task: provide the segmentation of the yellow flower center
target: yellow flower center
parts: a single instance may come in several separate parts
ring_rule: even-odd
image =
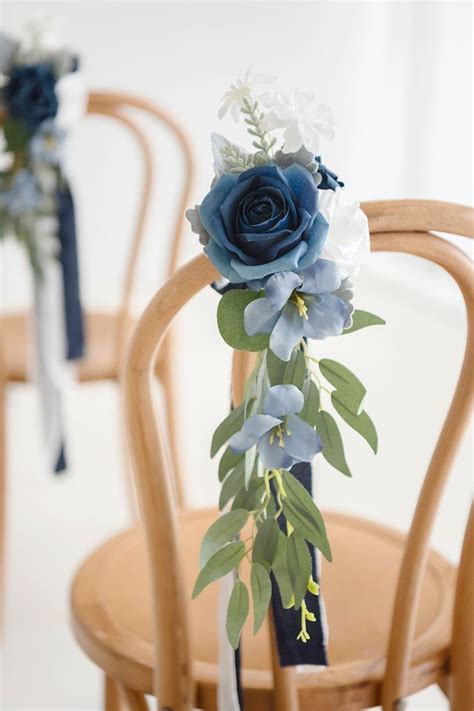
[[[307,306],[303,298],[298,294],[296,290],[294,290],[290,298],[290,299],[296,306],[298,310],[299,316],[307,320],[308,318],[307,310]]]
[[[269,442],[272,446],[275,440],[275,436],[278,440],[278,445],[283,448],[285,443],[284,440],[284,436],[291,436],[291,432],[288,428],[286,423],[281,423],[275,427],[270,431],[269,438]]]

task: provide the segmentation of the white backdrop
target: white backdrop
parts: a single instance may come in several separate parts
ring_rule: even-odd
[[[209,136],[214,129],[243,142],[242,128],[216,119],[217,103],[229,83],[247,66],[280,76],[284,86],[316,91],[322,102],[331,104],[338,123],[336,141],[322,144],[324,160],[344,178],[349,191],[363,200],[383,198],[430,198],[470,204],[472,197],[471,152],[471,8],[469,3],[244,3],[81,3],[41,3],[42,10],[65,19],[65,41],[81,53],[88,84],[93,89],[115,89],[146,96],[173,113],[190,137],[196,161],[195,202],[208,190],[212,167]],[[12,389],[9,401],[9,583],[4,669],[4,707],[10,709],[91,709],[99,706],[99,676],[78,651],[67,629],[67,585],[78,562],[100,540],[127,522],[121,480],[121,446],[116,394],[111,384],[73,388],[68,403],[72,467],[68,477],[59,482],[48,477],[42,458],[31,388]],[[330,353],[356,371],[369,389],[368,409],[379,428],[381,447],[376,458],[348,432],[348,453],[355,477],[351,481],[321,465],[321,505],[364,514],[406,528],[433,443],[443,420],[460,361],[465,326],[461,300],[449,278],[438,269],[413,258],[377,255],[357,284],[357,305],[384,315],[389,325],[326,344],[319,352]],[[140,174],[139,163],[124,131],[102,119],[88,118],[73,137],[69,162],[77,199],[85,299],[89,306],[112,307],[116,303]],[[183,453],[192,501],[198,505],[215,501],[215,467],[209,464],[207,442],[227,406],[229,355],[214,325],[215,295],[206,292],[197,298],[178,323],[181,347],[179,357]],[[182,168],[165,131],[152,129],[160,165],[136,298],[138,310],[161,282],[170,210],[174,203]],[[472,431],[457,461],[435,532],[434,544],[453,560],[457,557],[470,494]],[[11,244],[2,248],[1,292],[2,310],[27,305],[30,288],[22,254]],[[2,19],[5,30],[18,33],[39,6],[35,3],[5,2]],[[412,709],[445,709],[440,694],[429,691],[412,700]],[[199,252],[194,235],[186,231],[183,260]]]

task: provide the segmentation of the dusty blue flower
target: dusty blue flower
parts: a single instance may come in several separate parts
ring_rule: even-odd
[[[336,174],[325,165],[321,161],[321,156],[315,156],[315,161],[319,164],[318,169],[318,175],[322,176],[318,185],[319,189],[324,190],[330,189],[334,191],[339,187],[344,187],[344,182],[341,181]]]
[[[231,437],[229,444],[232,449],[237,452],[245,452],[257,443],[259,453],[263,466],[268,469],[287,469],[297,462],[311,462],[315,455],[321,451],[322,446],[319,434],[307,423],[295,414],[302,410],[304,403],[304,397],[300,390],[292,384],[272,386],[265,395],[263,414],[254,415],[245,420],[241,430]]]
[[[58,108],[58,101],[55,90],[56,81],[51,65],[44,64],[17,65],[11,70],[10,78],[4,90],[4,96],[9,115],[14,118],[22,121],[33,132],[45,120],[56,115]]]
[[[318,192],[310,172],[299,165],[294,164],[283,170],[272,164],[250,168],[239,174],[224,174],[217,181],[199,208],[200,218],[210,240],[204,250],[221,274],[232,282],[240,283],[262,278],[283,271],[296,271],[309,267],[314,263],[321,252],[327,235],[328,225],[318,209]]]
[[[1,191],[0,198],[0,207],[4,209],[12,217],[17,217],[27,212],[33,211],[38,205],[41,197],[34,175],[29,171],[22,169],[16,173],[12,185],[7,189]]]
[[[65,138],[65,130],[57,126],[52,119],[48,119],[42,123],[30,142],[29,147],[30,154],[33,160],[46,163],[50,165],[56,165],[60,163],[63,155],[63,146]]]
[[[342,281],[338,266],[329,260],[319,259],[314,265],[299,273],[288,271],[278,273],[269,278],[265,285],[265,296],[251,302],[246,308],[244,314],[245,331],[250,335],[261,333],[271,333],[270,348],[281,360],[288,361],[295,346],[303,337],[321,340],[327,337],[340,335],[344,329],[350,325],[353,306],[349,303],[352,296],[348,283]]]

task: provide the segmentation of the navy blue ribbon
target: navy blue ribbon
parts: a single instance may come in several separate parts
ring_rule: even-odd
[[[64,302],[64,323],[66,339],[66,349],[65,358],[70,361],[84,356],[85,344],[83,318],[80,295],[79,270],[74,204],[72,194],[66,184],[57,193],[58,234],[60,245],[60,252],[58,257],[62,270],[62,275]],[[67,465],[65,453],[65,443],[62,442],[55,465],[55,473],[61,473],[66,469]]]
[[[321,616],[322,612],[319,597],[315,595],[307,594],[306,599],[309,611],[315,613],[316,621],[309,624],[310,639],[306,643],[296,640],[301,628],[301,611],[293,608],[286,610],[283,606],[278,585],[272,574],[272,603],[277,645],[281,667],[300,665],[327,665],[328,663]],[[310,463],[298,463],[293,466],[291,471],[294,476],[308,491],[312,496],[312,469]],[[312,577],[315,582],[319,583],[315,551],[313,546],[309,546],[312,563]],[[286,521],[282,514],[279,518],[279,526],[286,534]]]

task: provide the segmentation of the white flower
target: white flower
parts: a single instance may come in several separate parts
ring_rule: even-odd
[[[57,51],[60,47],[61,43],[63,25],[63,21],[57,17],[53,17],[43,13],[35,15],[26,25],[25,30],[26,37],[25,40],[25,49],[34,51],[51,52]]]
[[[76,71],[65,75],[59,79],[56,85],[56,92],[59,106],[55,121],[56,125],[61,129],[69,132],[75,125],[85,114],[87,107],[88,94],[86,88],[84,78],[80,72]]]
[[[244,100],[252,96],[256,86],[274,81],[275,77],[263,74],[255,74],[252,69],[248,69],[243,76],[238,79],[223,96],[221,106],[218,112],[218,116],[221,120],[230,110],[231,115],[235,121],[238,121],[241,108]]]
[[[340,268],[343,277],[357,277],[361,266],[367,265],[370,254],[370,236],[367,217],[360,208],[359,202],[353,199],[345,190],[339,188],[335,191],[329,189],[319,191],[320,201],[319,209],[323,216],[329,224],[329,230],[321,257],[335,261]]]
[[[313,92],[307,93],[296,91],[290,96],[278,93],[272,94],[267,93],[261,98],[263,105],[270,110],[265,116],[264,123],[267,130],[284,129],[284,142],[283,151],[287,153],[296,152],[303,146],[314,153],[318,152],[320,134],[329,138],[334,138],[334,129],[335,121],[330,107],[323,104],[315,104],[315,97]]]

